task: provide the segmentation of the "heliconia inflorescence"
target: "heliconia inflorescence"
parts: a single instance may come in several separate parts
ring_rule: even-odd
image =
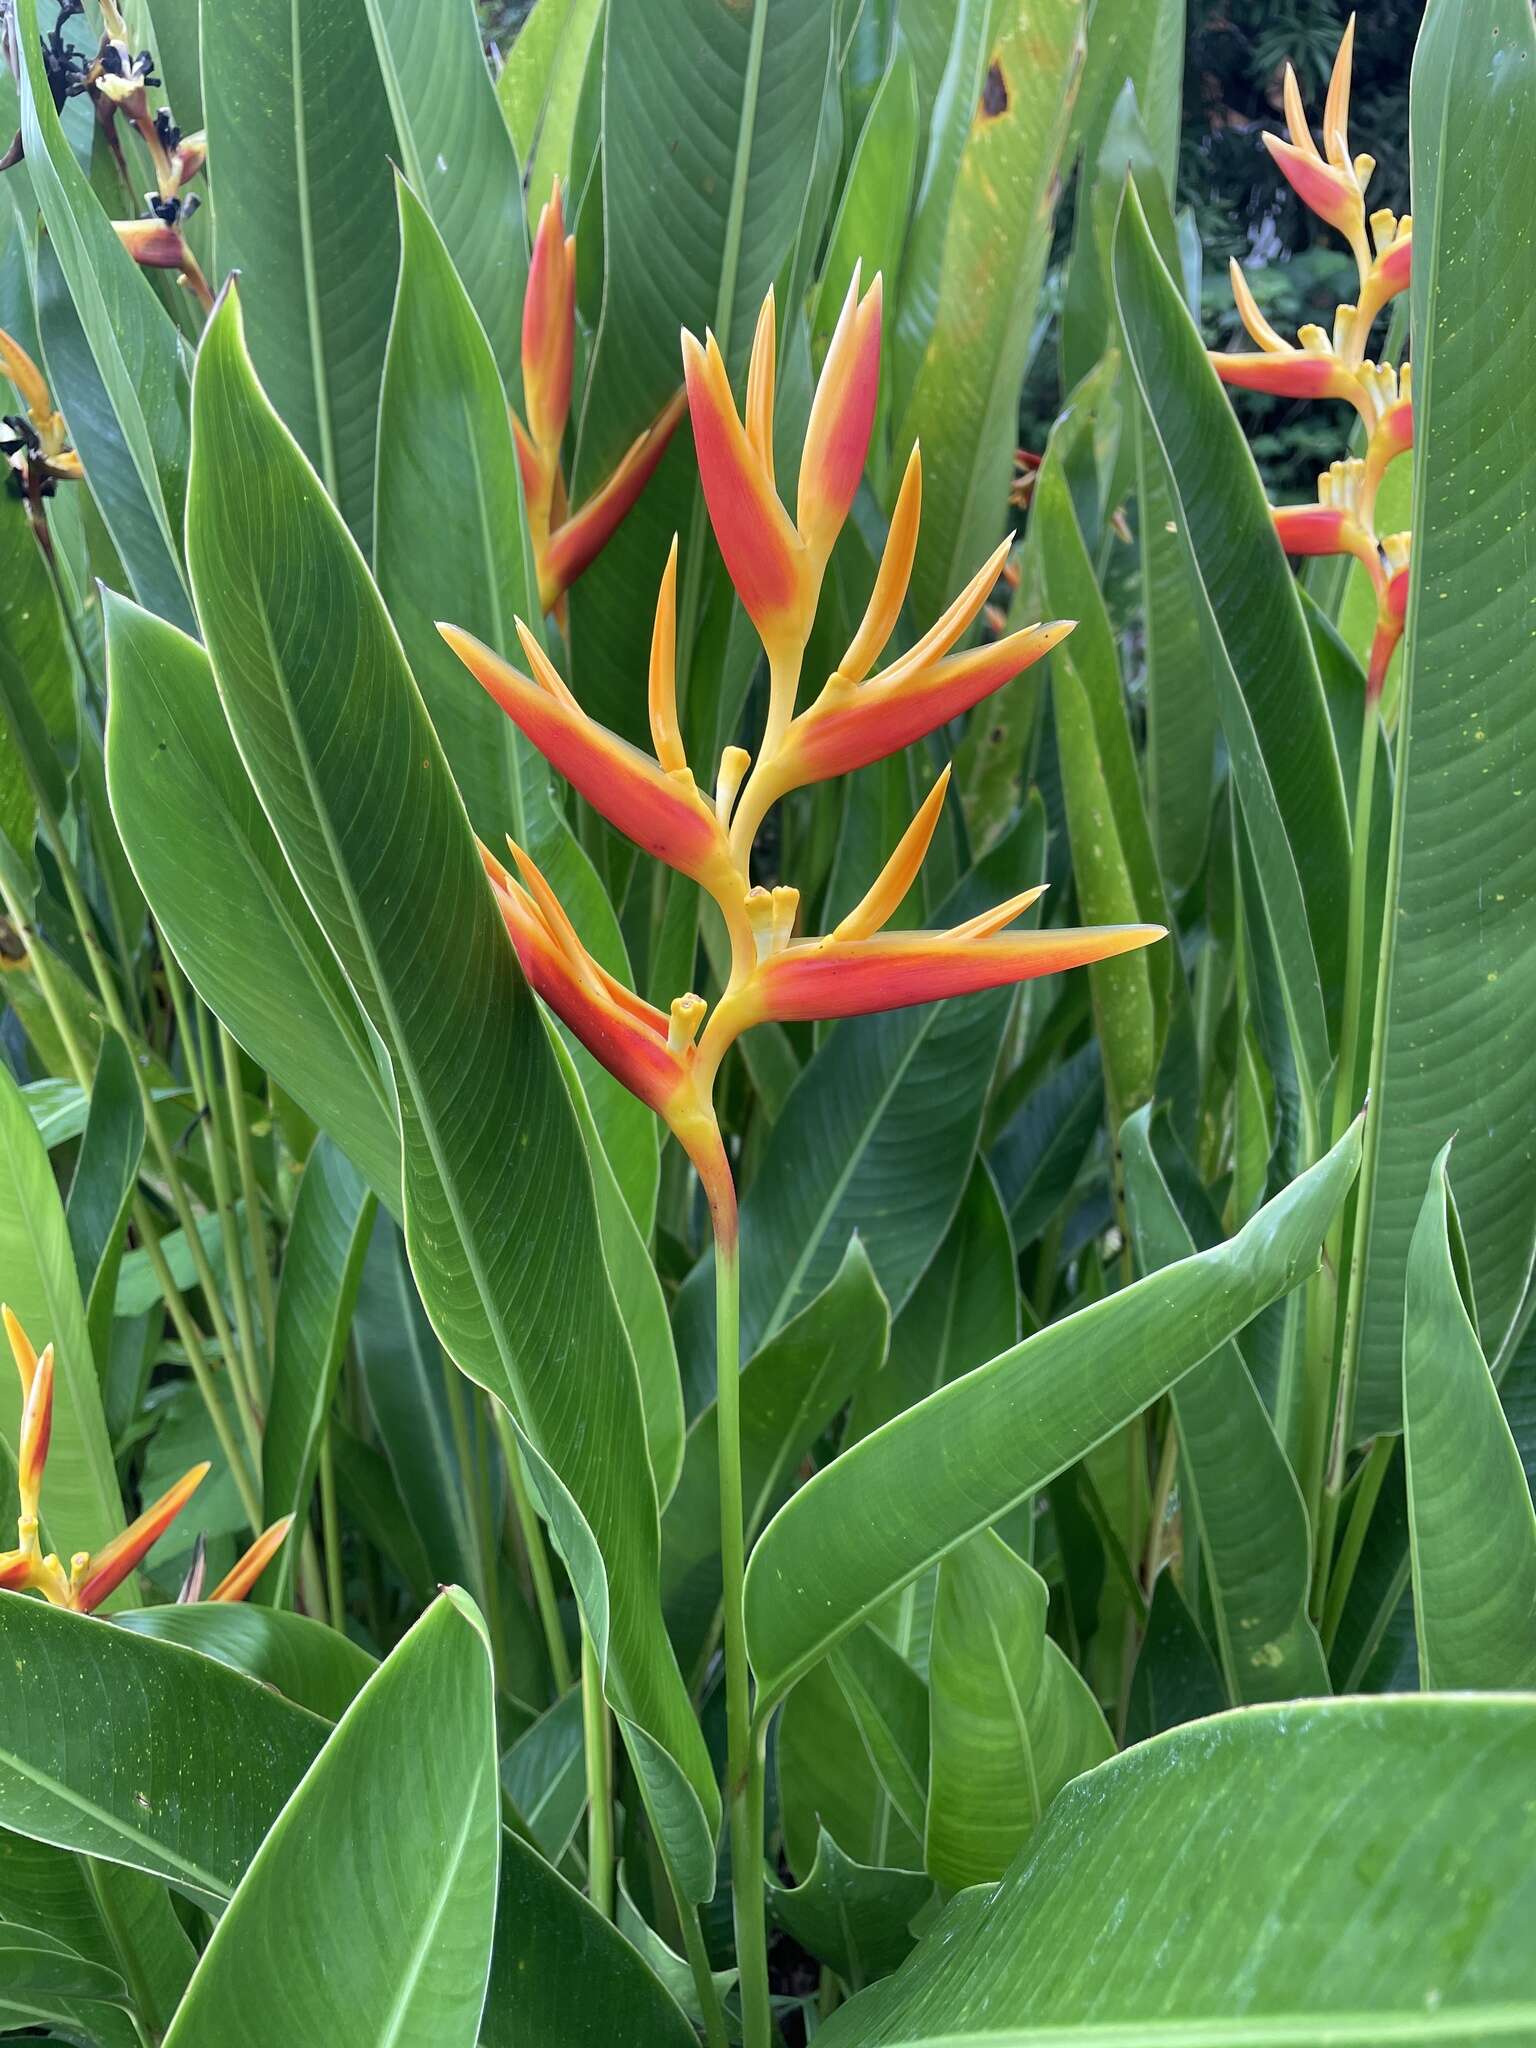
[[[561,184],[557,175],[534,236],[522,317],[521,343],[524,413],[512,417],[543,611],[557,610],[566,592],[596,558],[639,497],[664,454],[685,406],[681,389],[624,453],[609,476],[574,512],[568,508],[561,448],[571,409],[576,320],[576,237],[565,233]]]
[[[809,704],[797,710],[801,672],[826,564],[858,490],[874,419],[880,355],[881,280],[861,299],[856,271],[811,404],[793,520],[775,490],[772,447],[776,323],[771,293],[757,326],[741,417],[714,337],[683,336],[687,396],[707,510],[729,574],[769,656],[769,706],[756,761],[736,745],[724,749],[711,795],[698,786],[683,747],[676,702],[677,541],[663,573],[652,638],[648,701],[654,758],[589,718],[525,625],[518,626],[526,672],[454,625],[439,627],[451,646],[527,737],[602,816],[650,854],[697,881],[716,901],[729,934],[732,964],[714,1011],[694,992],[677,996],[666,1013],[637,997],[592,959],[545,879],[522,849],[512,846],[515,874],[481,850],[496,899],[529,982],[596,1058],[665,1119],[696,1164],[723,1241],[734,1239],[735,1191],[713,1106],[714,1081],[727,1048],[752,1024],[878,1012],[1025,980],[1139,948],[1164,935],[1155,925],[1011,932],[1005,928],[1041,893],[1033,888],[951,931],[884,931],[915,879],[937,824],[949,777],[946,769],[866,897],[824,938],[797,937],[798,890],[754,884],[749,863],[756,834],[772,804],[788,793],[882,759],[950,722],[1028,667],[1072,630],[1067,621],[1028,627],[992,644],[953,652],[982,610],[1007,554],[1007,541],[911,649],[871,675],[896,627],[917,547],[921,492],[921,457],[914,447],[893,511],[886,546],[865,615],[841,662]]]
[[[1377,617],[1366,682],[1371,698],[1378,699],[1402,629],[1408,590],[1409,533],[1378,535],[1374,516],[1380,484],[1390,462],[1413,446],[1411,370],[1367,359],[1371,332],[1378,315],[1411,282],[1412,220],[1381,209],[1366,217],[1365,194],[1375,160],[1349,154],[1348,121],[1354,28],[1351,16],[1335,61],[1324,111],[1322,151],[1311,135],[1293,68],[1287,66],[1283,93],[1290,140],[1264,135],[1269,152],[1302,203],[1347,239],[1360,274],[1356,303],[1338,306],[1332,333],[1312,324],[1298,330],[1298,345],[1285,341],[1263,316],[1235,258],[1230,269],[1237,312],[1260,353],[1213,352],[1211,360],[1224,383],[1290,398],[1334,398],[1352,404],[1366,432],[1364,455],[1334,462],[1319,478],[1317,504],[1276,509],[1275,525],[1287,553],[1294,555],[1350,554],[1362,564],[1376,593]]]
[[[80,481],[84,474],[79,457],[71,445],[65,421],[55,407],[46,381],[33,359],[8,332],[0,328],[0,367],[17,392],[24,411],[0,417],[0,463],[4,464],[6,489],[26,505],[33,528],[44,550],[52,553],[44,505],[61,481]]]
[[[39,1355],[11,1309],[0,1305],[0,1316],[21,1381],[23,1402],[18,1439],[17,1480],[19,1504],[17,1548],[0,1553],[0,1590],[38,1592],[53,1605],[88,1614],[101,1605],[138,1566],[191,1499],[210,1468],[206,1462],[193,1467],[123,1531],[95,1553],[75,1552],[67,1570],[57,1554],[42,1552],[40,1538],[41,1491],[53,1428],[54,1354],[51,1343]],[[285,1539],[293,1517],[286,1517],[263,1532],[211,1596],[215,1601],[243,1600]]]

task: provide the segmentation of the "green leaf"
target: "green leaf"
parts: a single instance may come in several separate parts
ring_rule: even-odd
[[[968,127],[947,211],[934,315],[895,438],[898,454],[918,438],[923,445],[924,521],[912,582],[913,604],[923,618],[935,615],[976,568],[998,538],[1006,511],[1020,394],[1051,237],[1054,201],[1083,54],[1085,6],[1079,0],[1004,0],[986,47],[985,74],[965,108]],[[918,257],[930,176],[926,171],[913,247]]]
[[[1128,1747],[1174,1727],[1219,1712],[1228,1701],[1221,1674],[1169,1569],[1160,1574],[1153,1589],[1147,1622],[1132,1677],[1126,1716],[1125,1743]]]
[[[987,1531],[947,1554],[939,1568],[929,1661],[932,1755],[925,1848],[926,1868],[941,1885],[953,1890],[999,1878],[1037,1828],[1047,1808],[1069,1780],[1114,1754],[1114,1742],[1092,1692],[1046,1630],[1047,1586],[1037,1573],[993,1532]]]
[[[323,1747],[327,1724],[260,1683],[208,1657],[14,1595],[0,1594],[0,1629],[26,1680],[0,1693],[0,1827],[143,1869],[216,1908],[226,1902],[292,1793]],[[672,2044],[673,2006],[628,1943],[514,1834],[503,1833],[495,1953],[482,2040],[491,2048],[587,2048],[618,2012],[655,2020],[647,2041]],[[111,1701],[96,1719],[97,1741],[73,1740],[83,1700]],[[0,1883],[5,1869],[7,1836],[0,1834]]]
[[[1233,1239],[1082,1310],[946,1387],[827,1466],[787,1504],[763,1534],[748,1565],[746,1596],[747,1637],[759,1683],[758,1714],[765,1715],[796,1677],[893,1592],[1114,1432],[1267,1306],[1316,1269],[1324,1233],[1353,1181],[1361,1148],[1358,1124],[1326,1157],[1271,1202]]]
[[[853,1239],[828,1286],[750,1359],[742,1371],[739,1398],[745,1538],[749,1550],[762,1526],[792,1490],[798,1468],[846,1404],[884,1364],[890,1328],[889,1309],[858,1238]],[[688,1432],[681,1479],[663,1520],[662,1581],[669,1629],[685,1668],[692,1669],[716,1646],[721,1620],[718,1410],[712,1401],[695,1419]]]
[[[43,363],[55,403],[65,415],[71,438],[86,469],[86,488],[106,530],[103,569],[109,573],[113,548],[138,600],[158,615],[190,630],[193,617],[180,554],[181,534],[168,532],[156,496],[143,480],[125,422],[120,422],[51,239],[39,236],[36,257],[37,316]]]
[[[859,1385],[850,1417],[849,1441],[862,1437],[984,1361],[1013,1346],[1020,1338],[1020,1319],[1013,1243],[995,1184],[984,1162],[977,1160],[950,1229],[890,1330],[889,1358],[883,1369]]]
[[[379,392],[393,291],[397,241],[387,168],[398,146],[389,97],[374,51],[367,0],[337,0],[321,9],[294,7],[289,0],[251,0],[238,7],[207,7],[202,16],[202,65],[218,278],[238,271],[249,307],[248,340],[260,374],[285,422],[314,462],[329,494],[366,548],[372,513]]]
[[[55,1352],[54,1412],[42,1501],[45,1547],[66,1558],[81,1550],[98,1550],[124,1526],[122,1503],[102,1409],[96,1366],[64,1211],[43,1143],[10,1070],[0,1065],[0,1297],[9,1305],[39,1353],[50,1342]],[[22,1386],[8,1359],[0,1361],[0,1439],[13,1464],[18,1456]],[[131,1597],[131,1580],[119,1594],[119,1605]]]
[[[1403,1359],[1403,1416],[1413,1588],[1421,1686],[1463,1690],[1536,1690],[1536,1514],[1519,1453],[1458,1287],[1449,1238],[1448,1143],[1437,1156],[1408,1254]]]
[[[323,1136],[311,1151],[302,1174],[286,1243],[275,1321],[273,1375],[262,1447],[263,1521],[267,1526],[285,1516],[295,1517],[295,1531],[282,1546],[264,1591],[273,1606],[285,1605],[293,1590],[299,1534],[306,1522],[321,1445],[352,1320],[374,1213],[373,1199],[356,1168]]]
[[[1329,1688],[1327,1666],[1307,1609],[1311,1580],[1311,1541],[1301,1492],[1237,1345],[1229,1342],[1173,1385],[1171,1392],[1182,1460],[1181,1498],[1201,1544],[1222,1668],[1233,1705],[1326,1693]],[[1131,1223],[1141,1270],[1155,1272],[1193,1253],[1196,1245],[1169,1191],[1151,1145],[1150,1110],[1142,1109],[1120,1131]]]
[[[1167,478],[1140,406],[1135,409],[1137,525],[1145,617],[1146,781],[1148,806],[1160,871],[1174,893],[1191,887],[1199,875],[1210,833],[1217,725],[1216,701],[1207,672],[1206,648],[1191,587],[1189,564]]]
[[[1108,2048],[1291,2048],[1326,2041],[1347,2048],[1525,2039],[1536,2024],[1536,1980],[1527,1932],[1536,1903],[1535,1826],[1523,1793],[1536,1760],[1536,1707],[1528,1699],[1406,1699],[1244,1709],[1142,1744],[1069,1787],[996,1891],[963,1894],[932,1925],[904,1970],[836,2013],[817,2037],[826,2048],[984,2038],[996,2048],[1047,2048],[1083,2039]],[[1233,1884],[1234,1816],[1240,1816],[1247,1883]]]
[[[932,1897],[932,1882],[920,1871],[863,1866],[845,1855],[824,1828],[818,1835],[814,1858],[804,1883],[790,1889],[769,1881],[769,1913],[792,1937],[855,1989],[897,1968],[914,1946],[910,1927]]]
[[[399,1144],[394,1101],[362,1012],[292,874],[241,760],[218,700],[208,656],[195,641],[110,592],[104,603],[108,666],[107,774],[115,818],[138,879],[160,928],[197,991],[257,1062],[331,1133],[393,1210],[400,1206]]]
[[[485,334],[440,237],[414,192],[399,184],[401,271],[382,389],[374,557],[378,581],[477,835],[501,855],[509,832],[542,868],[588,947],[608,970],[631,982],[623,941],[608,897],[552,795],[551,769],[443,640],[436,621],[447,620],[522,661],[512,624],[516,615],[539,624],[536,578],[529,549],[521,485],[505,396]],[[657,1118],[580,1047],[575,1055],[609,1158],[643,1231],[651,1229],[658,1176]],[[422,505],[435,507],[430,522],[420,519]]]
[[[1175,523],[1186,546],[1190,588],[1281,973],[1291,1033],[1306,1085],[1315,1099],[1331,1067],[1330,1028],[1341,1002],[1349,839],[1342,778],[1316,662],[1295,587],[1266,505],[1255,464],[1178,287],[1160,259],[1134,186],[1127,194],[1116,232],[1113,265],[1117,311]]]
[[[791,1692],[775,1727],[775,1757],[785,1854],[791,1869],[809,1881],[823,1829],[848,1846],[851,1854],[870,1868],[920,1870],[927,1773],[928,1703],[926,1684],[893,1647],[869,1627],[852,1632],[840,1662],[827,1658],[808,1671]]]
[[[398,1227],[388,1218],[379,1216],[366,1254],[353,1327],[353,1343],[376,1433],[392,1475],[397,1506],[420,1535],[432,1577],[438,1582],[476,1583],[480,1567],[466,1478],[455,1444],[452,1405],[467,1394],[442,1353],[417,1294]]]
[[[58,1997],[126,2003],[126,1989],[120,1976],[112,1970],[78,1956],[49,1934],[12,1922],[0,1922],[0,2006],[16,2006]]]
[[[61,1847],[144,1869],[203,1902],[216,1905],[227,1899],[285,1801],[321,1746],[326,1724],[281,1700],[270,1688],[210,1658],[18,1595],[3,1594],[0,1603],[7,1653],[21,1668],[0,1697],[0,1826]],[[98,1702],[99,1710],[82,1717],[85,1702]],[[93,1733],[89,1742],[76,1739],[82,1725]]]
[[[78,745],[73,672],[63,618],[44,557],[25,515],[8,512],[0,522],[0,732],[7,736],[25,793],[14,832],[17,856],[30,864],[36,811],[33,794],[40,791],[56,814],[65,810],[67,779]]]
[[[587,1803],[584,1757],[581,1688],[575,1685],[523,1732],[501,1758],[500,1775],[503,1787],[548,1863],[558,1868],[573,1842]]]
[[[509,1832],[503,1834],[501,1876],[491,1974],[480,2032],[481,2048],[599,2048],[599,2044],[633,2041],[649,2048],[696,2048],[697,2036],[681,2010],[629,1941],[526,1844]]]
[[[454,0],[448,5],[424,9],[411,0],[364,0],[393,117],[404,174],[434,220],[491,344],[508,396],[519,392],[521,309],[527,269],[527,239],[517,155],[496,99],[473,0]]]
[[[540,0],[517,33],[495,88],[520,160],[528,165],[527,190],[542,205],[555,175],[568,182],[573,169],[573,143],[579,98],[595,50],[600,64],[604,0]]]
[[[1144,809],[1113,631],[1072,503],[1057,426],[1035,485],[1033,519],[1037,524],[1047,606],[1054,615],[1077,619],[1076,631],[1050,655],[1055,726],[1075,888],[1085,924],[1166,922],[1167,913]],[[1151,1095],[1166,1017],[1172,954],[1158,946],[1090,966],[1088,978],[1113,1120]]]
[[[1092,1154],[1102,1122],[1104,1101],[1103,1064],[1096,1042],[1091,1041],[1048,1072],[1007,1121],[989,1156],[1018,1249],[1025,1250],[1035,1241],[1069,1201]]]
[[[659,1613],[657,1507],[635,1362],[605,1277],[590,1168],[561,1074],[497,913],[448,767],[363,561],[255,380],[229,294],[203,339],[194,394],[197,441],[189,538],[193,580],[221,698],[254,783],[309,903],[392,1061],[402,1121],[407,1242],[421,1295],[449,1355],[508,1405],[523,1435],[531,1472],[605,1662],[605,1679],[659,1833],[683,1884],[705,1897],[713,1885],[718,1792]],[[573,1398],[572,1359],[580,1359],[580,1398]]]
[[[329,1721],[337,1721],[376,1668],[376,1660],[342,1633],[307,1617],[278,1608],[223,1602],[158,1605],[113,1616],[117,1625],[139,1635],[182,1646],[261,1681],[297,1705]]]
[[[1536,816],[1519,796],[1536,737],[1525,588],[1536,390],[1506,345],[1536,291],[1536,247],[1497,239],[1498,207],[1536,141],[1536,26],[1519,0],[1471,10],[1437,0],[1427,17],[1414,65],[1414,544],[1397,749],[1393,849],[1371,1085],[1372,1112],[1360,1242],[1365,1263],[1354,1436],[1398,1426],[1404,1289],[1409,1247],[1433,1154],[1457,1130],[1455,1194],[1469,1254],[1478,1326],[1489,1355],[1497,1353],[1527,1287],[1536,1217],[1536,1052],[1528,1025],[1536,995]]]
[[[199,1963],[167,2039],[167,2048],[197,2048],[200,2043],[270,2044],[323,2039],[354,2048],[386,2048],[405,2039],[429,2039],[445,2048],[474,2048],[488,1976],[496,1905],[499,1831],[491,1657],[483,1623],[466,1594],[449,1588],[410,1631],[353,1701],[249,1866]]]
[[[179,564],[188,468],[187,392],[181,342],[176,329],[142,272],[125,251],[70,148],[54,105],[43,62],[38,0],[16,0],[16,39],[20,54],[21,128],[30,183],[97,369],[168,557]]]
[[[117,1032],[104,1027],[82,1140],[66,1206],[66,1218],[79,1282],[83,1292],[93,1355],[101,1372],[109,1353],[116,1290],[128,1213],[136,1187],[145,1138],[144,1113],[129,1049]]]

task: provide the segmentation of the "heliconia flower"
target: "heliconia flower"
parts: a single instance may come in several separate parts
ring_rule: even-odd
[[[963,930],[890,933],[857,940],[815,939],[794,943],[762,965],[752,989],[763,1019],[787,1022],[881,1012],[999,987],[1095,963],[1146,946],[1167,935],[1163,926],[1132,925],[1056,929],[966,937]]]
[[[0,328],[0,367],[14,386],[26,411],[25,421],[8,422],[0,435],[0,456],[15,474],[24,496],[33,502],[51,493],[57,480],[77,480],[84,474],[78,456],[70,446],[65,421],[53,403],[46,380],[31,357],[11,335]]]
[[[521,358],[526,425],[532,444],[548,464],[558,465],[559,450],[570,410],[574,348],[575,304],[575,238],[565,234],[561,186],[558,175],[553,181],[550,199],[541,210],[531,254],[524,299],[521,334]]]
[[[1368,522],[1369,506],[1365,498],[1365,465],[1359,458],[1335,461],[1318,479],[1318,502],[1314,505],[1279,508],[1272,513],[1275,529],[1287,553],[1296,556],[1320,556],[1349,553],[1361,562],[1379,590],[1384,578],[1379,549]]]
[[[1368,265],[1369,254],[1364,235],[1364,191],[1375,165],[1369,156],[1350,157],[1347,130],[1355,19],[1351,16],[1336,56],[1325,107],[1323,126],[1324,152],[1318,150],[1306,118],[1294,70],[1287,64],[1284,83],[1284,100],[1289,142],[1265,133],[1263,140],[1280,170],[1307,208],[1344,234]]]
[[[1411,537],[1407,532],[1386,537],[1381,545],[1387,561],[1387,575],[1384,588],[1379,592],[1376,624],[1367,668],[1366,695],[1368,704],[1379,700],[1393,654],[1403,631],[1409,594]]]
[[[1210,360],[1223,384],[1296,399],[1332,398],[1355,402],[1354,378],[1333,354],[1287,348],[1284,353],[1210,353]]]
[[[686,330],[683,336],[685,379],[700,475],[713,529],[729,575],[771,658],[783,666],[798,658],[808,636],[827,560],[857,493],[873,424],[879,377],[882,282],[878,274],[862,300],[857,266],[817,384],[802,454],[795,521],[790,520],[775,487],[771,435],[776,335],[772,292],[765,301],[756,332],[748,371],[747,421],[738,416],[723,357],[711,332],[702,344]]]
[[[187,268],[188,254],[184,238],[178,228],[152,217],[126,222],[114,222],[113,226],[123,246],[140,266],[181,270]]]
[[[585,714],[525,624],[519,620],[516,627],[533,679],[519,671],[469,633],[443,622],[438,627],[448,645],[536,748],[601,815],[648,853],[711,888],[729,869],[728,842],[713,807],[701,796],[685,763],[668,769]]]
[[[1413,444],[1413,409],[1411,397],[1405,394],[1384,410],[1373,428],[1368,441],[1365,459],[1364,488],[1367,502],[1373,505],[1381,479],[1389,465],[1400,455],[1409,451]]]
[[[294,1521],[291,1514],[273,1523],[258,1536],[235,1565],[208,1597],[213,1602],[236,1603],[244,1600],[260,1579],[264,1571],[280,1549]]]
[[[820,374],[807,426],[799,472],[796,523],[801,538],[817,565],[824,565],[852,507],[863,472],[874,420],[879,386],[883,292],[879,273],[862,301],[858,297],[857,265]]]
[[[581,506],[553,527],[539,567],[541,604],[549,611],[594,561],[637,501],[657,467],[686,408],[686,394],[679,389],[650,426],[637,437],[606,480]]]
[[[706,1005],[692,993],[677,998],[666,1015],[626,988],[587,951],[546,879],[524,851],[508,840],[521,879],[515,878],[482,846],[482,863],[527,982],[596,1060],[668,1123],[693,1161],[713,1203],[726,1202],[734,1217],[734,1200],[717,1125],[698,1081],[694,1040]]]
[[[211,1469],[207,1462],[194,1466],[127,1528],[95,1554],[79,1552],[71,1561],[69,1604],[79,1612],[93,1612],[142,1561],[178,1515]]]
[[[94,1555],[82,1551],[73,1557],[68,1575],[56,1555],[42,1555],[39,1540],[39,1504],[52,1430],[54,1355],[51,1343],[39,1356],[10,1308],[0,1304],[0,1316],[22,1384],[23,1408],[19,1433],[17,1465],[19,1506],[17,1549],[0,1554],[0,1589],[40,1592],[50,1603],[85,1613],[100,1605],[144,1558],[210,1469],[206,1463],[195,1467],[132,1524]]]
[[[662,458],[685,408],[684,394],[679,390],[629,446],[605,481],[573,511],[569,509],[560,451],[571,409],[576,315],[576,239],[565,232],[562,187],[557,175],[537,225],[524,297],[521,348],[525,420],[512,413],[511,422],[522,479],[542,610],[561,614],[565,594],[597,557],[636,502]]]
[[[796,1022],[884,1011],[989,989],[1091,963],[1145,946],[1166,935],[1161,926],[1110,926],[1076,930],[1009,932],[1003,929],[1040,897],[1042,888],[1032,888],[948,931],[885,932],[883,928],[910,890],[936,829],[951,774],[945,769],[867,895],[825,938],[796,940],[784,919],[743,984],[724,998],[704,1036],[704,1054],[717,1056],[720,1044],[760,1021]]]
[[[17,1481],[21,1525],[38,1523],[39,1497],[52,1431],[54,1380],[54,1351],[50,1343],[38,1358],[24,1402],[18,1438]]]
[[[787,659],[804,643],[815,608],[817,584],[807,550],[778,497],[771,470],[771,441],[766,456],[749,439],[735,408],[723,357],[711,332],[702,345],[687,331],[682,340],[687,400],[701,479],[712,526],[733,585],[772,658]],[[765,381],[758,361],[773,348],[772,320],[759,323],[749,380]]]

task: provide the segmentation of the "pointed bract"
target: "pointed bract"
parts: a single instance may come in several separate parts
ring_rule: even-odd
[[[82,1612],[93,1612],[140,1563],[182,1510],[211,1467],[205,1462],[192,1468],[118,1536],[97,1553],[77,1559],[71,1575],[71,1604]]]
[[[244,1600],[282,1547],[295,1518],[290,1514],[267,1527],[255,1540],[231,1570],[208,1597],[212,1602],[235,1603]]]
[[[881,343],[882,281],[878,273],[862,302],[858,298],[858,265],[830,344],[812,404],[799,471],[796,526],[819,571],[825,563],[852,506],[865,465],[878,397]]]

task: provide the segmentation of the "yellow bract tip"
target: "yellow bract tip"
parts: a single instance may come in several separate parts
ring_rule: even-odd
[[[885,925],[902,902],[914,882],[934,836],[951,777],[951,765],[946,765],[889,859],[882,872],[860,903],[839,922],[831,936],[839,941],[871,937]]]

